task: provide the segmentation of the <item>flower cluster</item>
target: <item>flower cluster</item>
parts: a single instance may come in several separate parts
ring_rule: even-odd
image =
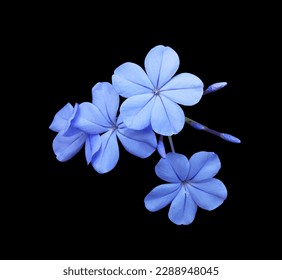
[[[110,171],[117,165],[119,158],[119,145],[123,146],[126,151],[140,158],[146,158],[157,151],[161,157],[155,168],[156,175],[167,183],[154,187],[144,200],[145,206],[148,210],[153,212],[163,208],[170,204],[168,216],[171,221],[178,225],[187,225],[193,222],[198,207],[207,210],[212,210],[221,205],[227,196],[227,191],[223,182],[213,177],[218,173],[221,166],[218,156],[212,152],[202,151],[194,154],[189,159],[184,155],[175,152],[172,137],[180,132],[186,123],[197,129],[209,132],[233,143],[240,143],[240,140],[232,135],[215,131],[185,116],[182,106],[192,106],[199,102],[203,95],[216,91],[226,86],[226,82],[214,83],[205,89],[202,80],[195,75],[188,73],[175,74],[179,67],[179,58],[176,52],[168,46],[158,45],[150,50],[145,58],[144,69],[135,63],[129,62],[124,63],[114,70],[111,83],[106,81],[95,84],[92,89],[92,101],[73,104],[67,103],[56,113],[49,127],[53,131],[57,133],[53,140],[52,147],[58,161],[68,161],[84,148],[86,163],[92,165],[95,171],[102,174]],[[172,152],[166,152],[163,141],[163,137],[168,137]],[[120,96],[124,101],[120,103]]]

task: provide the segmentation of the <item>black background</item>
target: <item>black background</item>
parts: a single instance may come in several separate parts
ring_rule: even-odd
[[[174,10],[169,7],[164,11],[147,10],[137,16],[138,6],[122,13],[112,7],[111,14],[107,8],[79,7],[75,6],[53,7],[38,14],[27,30],[32,29],[31,42],[26,49],[28,54],[24,56],[25,63],[32,69],[32,74],[27,74],[30,87],[25,87],[25,100],[32,109],[25,108],[29,124],[24,127],[23,140],[18,146],[17,163],[9,163],[13,172],[6,187],[2,188],[2,223],[1,238],[3,245],[0,251],[1,259],[270,259],[281,258],[279,190],[280,186],[271,181],[270,169],[273,164],[267,158],[270,148],[265,136],[270,129],[265,124],[264,111],[269,107],[263,91],[257,85],[263,83],[259,75],[264,52],[258,49],[263,30],[256,17],[250,18],[251,11],[243,9],[234,10],[232,6],[210,11],[207,7],[205,15],[201,10],[179,6]],[[201,78],[206,87],[212,83],[224,81],[229,84],[220,91],[204,96],[196,106],[182,108],[187,116],[213,129],[231,134],[241,139],[242,144],[233,144],[205,132],[195,130],[187,125],[174,139],[175,150],[189,157],[198,150],[214,151],[220,158],[222,167],[216,177],[224,182],[228,191],[227,200],[218,208],[210,212],[199,208],[193,223],[187,226],[175,226],[168,218],[168,207],[154,213],[147,211],[144,206],[144,198],[151,189],[163,182],[155,175],[154,168],[159,159],[157,152],[143,160],[126,153],[122,147],[119,161],[115,169],[106,174],[98,174],[86,163],[83,151],[67,162],[58,162],[52,150],[52,143],[55,133],[48,129],[56,112],[67,103],[91,101],[91,89],[97,82],[110,81],[116,67],[128,61],[144,66],[144,59],[149,50],[159,44],[172,47],[179,54],[180,64],[178,72],[190,72]],[[32,30],[40,21],[40,29]],[[257,53],[261,54],[259,63]]]

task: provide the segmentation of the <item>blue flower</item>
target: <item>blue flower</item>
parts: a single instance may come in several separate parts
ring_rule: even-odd
[[[128,128],[140,130],[145,128],[150,125],[155,132],[162,135],[169,136],[176,134],[183,129],[185,118],[183,110],[178,104],[189,106],[193,105],[199,102],[203,94],[203,83],[198,77],[192,74],[188,73],[175,74],[179,67],[179,58],[176,52],[172,48],[159,45],[150,50],[145,59],[145,67],[146,73],[139,65],[129,62],[125,63],[116,68],[112,77],[112,83],[115,89],[121,96],[127,98],[122,104],[120,110],[124,123]]]
[[[145,206],[148,210],[153,212],[161,209],[170,204],[168,216],[171,221],[178,225],[187,225],[193,222],[198,207],[207,210],[212,210],[221,205],[227,196],[227,191],[225,186],[219,179],[213,178],[218,172],[221,166],[220,160],[215,153],[202,151],[194,154],[189,161],[184,155],[172,152],[168,153],[165,158],[160,159],[155,168],[157,176],[168,183],[157,186],[144,198]]]
[[[151,155],[156,150],[157,144],[156,135],[150,127],[147,127],[142,130],[133,130],[126,127],[121,116],[117,117],[119,106],[119,96],[111,84],[107,82],[98,82],[92,89],[92,102],[84,102],[80,104],[78,112],[73,122],[74,127],[84,132],[89,135],[100,135],[101,142],[101,146],[97,152],[91,154],[91,156],[86,160],[91,163],[94,169],[99,173],[105,173],[113,169],[116,165],[119,159],[119,151],[118,140],[129,153],[141,158],[145,158]]]
[[[74,107],[69,103],[68,103],[60,109],[55,115],[49,127],[52,131],[58,132],[62,135],[67,136],[71,136],[79,132],[79,130],[78,130],[72,126],[73,119],[74,119],[77,113],[78,107],[79,105],[76,103]]]
[[[58,111],[55,115],[49,127],[53,131],[57,132],[57,134],[53,140],[52,147],[57,159],[62,162],[68,161],[72,158],[85,146],[85,152],[86,158],[91,158],[97,151],[101,145],[100,135],[90,135],[74,127],[73,123],[77,115],[79,107],[79,104],[76,103],[74,107],[69,103],[68,103]]]

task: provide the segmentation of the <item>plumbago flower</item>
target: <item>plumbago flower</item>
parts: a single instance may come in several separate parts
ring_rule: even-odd
[[[73,122],[74,127],[90,135],[100,135],[101,146],[98,150],[95,148],[90,157],[87,158],[87,163],[91,162],[92,165],[97,172],[102,173],[110,172],[116,165],[119,158],[119,153],[118,140],[129,153],[141,158],[147,158],[154,152],[157,146],[157,143],[155,134],[151,128],[147,127],[142,130],[133,130],[126,127],[123,122],[122,116],[117,117],[117,113],[119,108],[119,96],[110,83],[106,82],[98,82],[92,89],[92,103],[88,102],[84,102],[80,104],[78,112]]]
[[[155,167],[155,171],[158,177],[167,182],[156,187],[144,198],[145,208],[152,212],[157,211],[169,205],[168,217],[176,225],[188,225],[192,223],[195,217],[198,207],[210,211],[220,206],[227,197],[227,191],[225,185],[218,179],[214,178],[222,165],[216,153],[203,151],[195,153],[189,159],[184,155],[175,152],[172,137],[180,132],[186,123],[196,129],[208,132],[232,143],[241,143],[240,139],[229,134],[214,130],[185,116],[180,105],[189,106],[195,105],[205,95],[221,89],[226,86],[227,82],[220,82],[212,84],[205,89],[201,80],[195,75],[188,73],[183,73],[175,75],[179,67],[179,57],[174,50],[167,46],[159,45],[150,50],[144,59],[145,70],[136,64],[127,62],[116,68],[112,76],[112,84],[108,82],[97,82],[92,89],[92,102],[76,103],[73,107],[69,102],[56,113],[49,128],[57,133],[52,143],[53,150],[57,159],[62,162],[70,159],[74,156],[85,146],[86,163],[91,164],[98,173],[105,173],[111,171],[116,165],[119,159],[119,143],[123,146],[127,152],[140,158],[148,158],[156,149],[161,158]],[[164,142],[164,137],[168,137],[171,152],[166,153]],[[125,99],[120,105],[120,96]],[[156,134],[160,134],[157,142]]]
[[[168,153],[165,158],[160,159],[155,168],[157,176],[168,183],[157,186],[144,198],[145,206],[148,210],[153,212],[161,209],[170,204],[168,216],[171,221],[178,225],[187,225],[192,223],[195,217],[198,207],[207,210],[212,210],[221,205],[227,196],[227,191],[225,186],[219,179],[213,178],[218,172],[221,166],[220,160],[215,153],[202,151],[194,154],[189,160],[184,155],[173,152]]]
[[[89,144],[92,143],[97,142],[96,149],[100,147],[99,138],[95,135],[89,136],[84,132],[78,129],[73,127],[73,121],[77,113],[79,104],[78,106],[77,102],[74,107],[68,102],[64,107],[59,110],[55,115],[52,122],[49,127],[50,130],[57,132],[57,134],[54,139],[52,143],[52,147],[58,161],[64,162],[69,160],[77,154],[82,148],[85,144],[85,154],[87,155],[91,153],[90,147],[92,146],[92,151],[94,146]]]
[[[203,82],[196,76],[189,73],[183,73],[174,76],[179,67],[179,58],[176,52],[172,48],[159,45],[150,50],[145,59],[145,67],[146,73],[139,65],[129,62],[125,63],[116,68],[112,77],[112,83],[117,92],[126,99],[121,106],[120,110],[125,124],[128,128],[137,129],[143,129],[149,126],[157,133],[168,137],[181,131],[185,123],[185,118],[183,110],[178,104],[189,106],[193,105],[199,102],[203,94]]]
[[[138,131],[127,128],[124,124],[121,116],[117,117],[117,113],[119,106],[119,96],[110,83],[105,82],[95,84],[92,90],[92,103],[88,102],[84,102],[80,104],[76,103],[74,107],[68,103],[60,110],[56,114],[49,128],[54,131],[58,132],[53,141],[53,149],[59,161],[66,161],[70,159],[80,151],[85,143],[85,154],[87,163],[91,163],[94,169],[99,173],[105,173],[111,171],[117,164],[119,157],[118,139],[126,150],[130,153],[141,158],[145,158],[151,155],[155,150],[157,146],[156,136],[150,127]]]

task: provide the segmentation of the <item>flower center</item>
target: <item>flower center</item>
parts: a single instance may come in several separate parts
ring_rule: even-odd
[[[118,125],[117,124],[113,124],[113,126],[108,129],[112,131],[113,131],[113,132],[118,129]]]
[[[156,89],[153,90],[154,95],[159,95],[160,94],[160,90],[156,88]]]
[[[187,180],[183,180],[182,182],[181,180],[181,185],[184,189],[186,193],[188,192],[189,194],[188,186],[189,184]]]

